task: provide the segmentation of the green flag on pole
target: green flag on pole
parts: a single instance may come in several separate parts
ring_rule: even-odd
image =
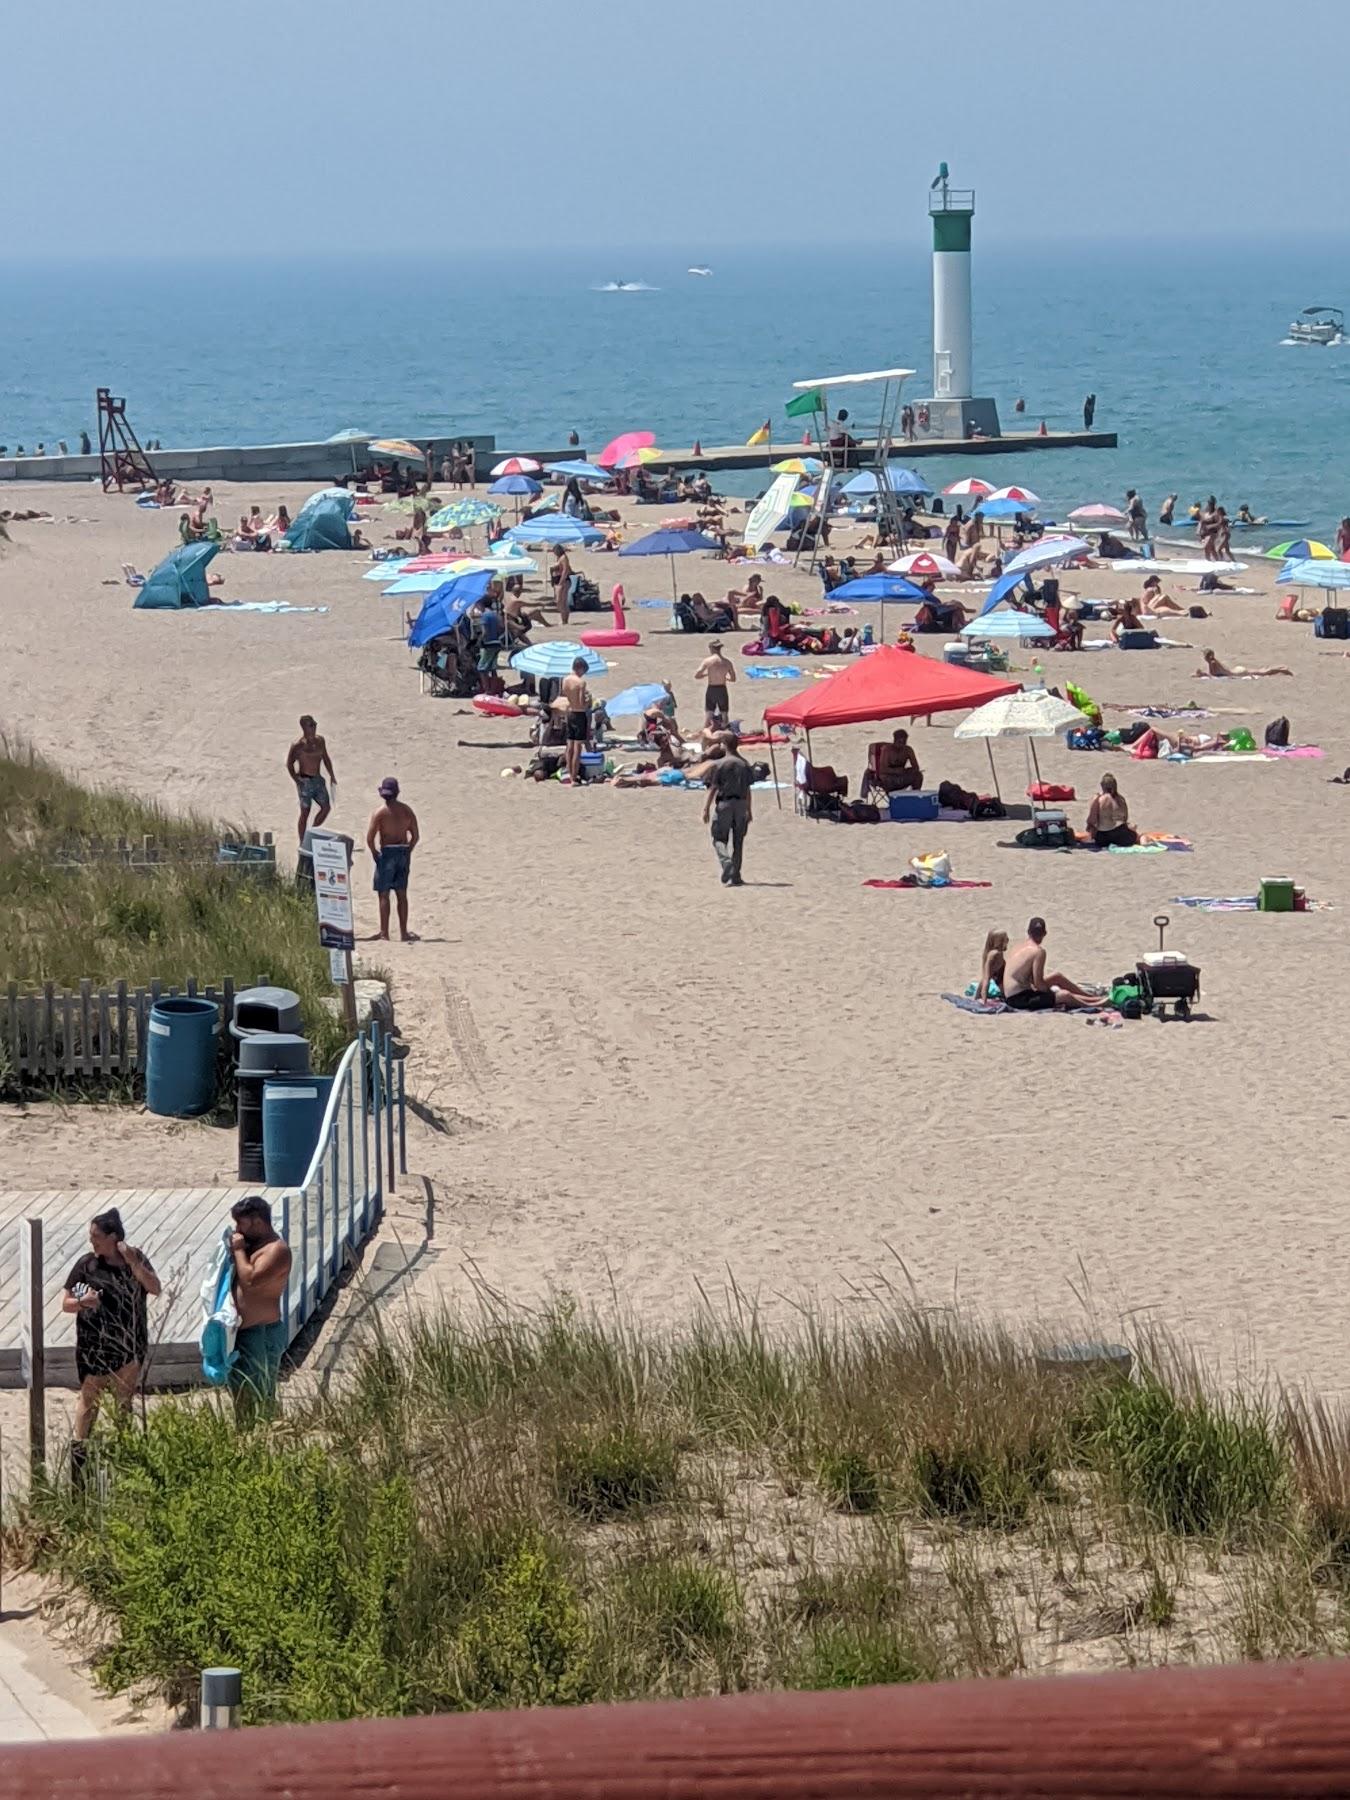
[[[822,390],[817,389],[799,395],[786,404],[785,415],[792,418],[801,417],[825,410],[824,395]]]

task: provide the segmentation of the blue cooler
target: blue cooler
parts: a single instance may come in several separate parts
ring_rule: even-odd
[[[599,752],[582,752],[579,761],[579,772],[581,781],[586,782],[603,780],[605,761],[604,753]]]
[[[889,817],[892,822],[927,822],[936,821],[940,815],[937,791],[921,790],[897,793],[889,796]]]

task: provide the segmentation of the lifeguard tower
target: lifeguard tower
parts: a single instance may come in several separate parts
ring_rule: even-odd
[[[951,187],[947,162],[943,162],[930,188],[929,214],[932,221],[933,329],[933,383],[931,396],[917,404],[927,410],[927,423],[917,426],[920,436],[953,439],[1000,436],[997,406],[993,397],[973,397],[973,368],[971,270],[971,239],[975,192]]]

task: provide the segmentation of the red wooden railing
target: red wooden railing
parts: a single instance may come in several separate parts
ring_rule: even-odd
[[[749,1695],[698,1701],[451,1716],[36,1746],[0,1746],[0,1800],[116,1800],[603,1800],[950,1800],[995,1797],[1163,1797],[1179,1800],[1224,1796],[1350,1796],[1350,1665],[1349,1661],[889,1688],[846,1693]]]

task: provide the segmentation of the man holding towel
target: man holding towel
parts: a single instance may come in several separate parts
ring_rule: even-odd
[[[409,932],[407,890],[412,853],[420,839],[418,821],[412,809],[399,798],[400,788],[396,778],[387,777],[378,785],[382,804],[371,816],[366,841],[374,862],[374,888],[379,904],[380,928],[373,938],[389,940],[390,893],[395,895],[401,940],[405,942],[416,942],[416,934]]]

